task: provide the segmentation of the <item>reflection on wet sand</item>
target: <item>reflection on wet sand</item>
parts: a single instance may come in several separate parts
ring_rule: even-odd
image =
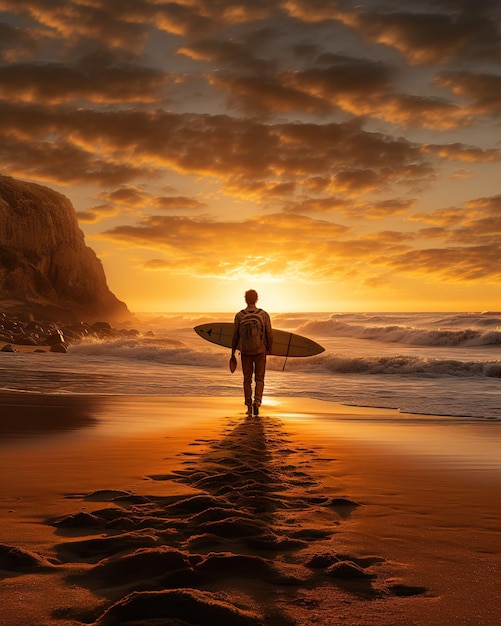
[[[52,435],[57,432],[66,432],[95,426],[98,420],[95,416],[96,409],[100,402],[99,398],[88,396],[49,396],[42,394],[20,394],[4,392],[0,394],[0,445],[9,443],[13,440],[38,438]]]

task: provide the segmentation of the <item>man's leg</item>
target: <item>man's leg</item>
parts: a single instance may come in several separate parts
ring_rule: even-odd
[[[259,407],[262,402],[263,393],[264,387],[265,373],[266,367],[266,353],[264,353],[254,357],[255,369],[255,378],[256,382],[254,403]]]
[[[249,411],[252,406],[252,390],[253,362],[253,356],[249,355],[241,354],[241,358],[243,377],[244,400],[247,407]]]

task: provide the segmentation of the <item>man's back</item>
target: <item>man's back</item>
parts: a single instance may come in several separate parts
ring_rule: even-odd
[[[271,322],[269,316],[264,310],[253,307],[247,308],[239,312],[235,317],[235,325],[238,330],[238,349],[245,354],[259,354],[265,352],[269,352],[271,348]]]

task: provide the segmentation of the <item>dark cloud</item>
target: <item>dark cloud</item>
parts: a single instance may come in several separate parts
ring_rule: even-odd
[[[128,65],[116,65],[110,62],[108,55],[99,54],[83,59],[78,65],[72,66],[60,63],[18,63],[0,68],[0,98],[16,101],[55,103],[71,102],[82,100],[99,103],[159,102],[162,98],[161,89],[167,83],[168,77],[165,73],[150,68]]]
[[[472,101],[469,107],[473,113],[495,117],[501,116],[501,74],[492,74],[454,71],[440,73],[435,80],[435,84],[441,87],[448,87],[456,94],[467,97]]]
[[[170,167],[180,172],[211,175],[230,182],[269,179],[277,183],[293,181],[297,184],[313,176],[330,175],[334,187],[348,192],[417,180],[425,180],[434,175],[434,169],[422,154],[419,146],[402,139],[394,139],[380,133],[370,133],[353,124],[263,124],[255,121],[221,116],[174,114],[161,111],[124,110],[114,112],[68,108],[20,107],[0,102],[0,134],[23,133],[26,138],[23,143],[18,138],[8,151],[0,151],[0,163],[9,163],[26,168],[25,154],[35,148],[28,160],[49,171],[59,172],[59,181],[75,182],[68,169],[82,172],[79,181],[91,175],[96,181],[101,170],[102,180],[111,181],[110,171],[114,172],[118,182],[126,182],[134,171],[143,176],[153,168]],[[64,153],[75,152],[84,167],[61,167]],[[39,163],[42,147],[50,149],[51,158]],[[52,144],[41,144],[49,134],[54,138]],[[93,153],[99,145],[99,157]]]
[[[71,143],[63,140],[53,141],[46,141],[28,137],[20,138],[0,133],[0,163],[2,168],[9,171],[9,175],[65,186],[72,184],[94,184],[108,186],[114,186],[128,182],[139,177],[151,178],[154,172],[152,168],[133,165],[111,159],[102,158]]]
[[[363,14],[347,22],[357,27],[371,40],[393,46],[405,55],[410,62],[421,64],[441,64],[452,59],[462,59],[469,60],[472,56],[493,61],[500,61],[501,54],[498,25],[485,17],[471,13],[463,14],[418,13],[413,11],[379,14],[371,13]]]
[[[426,154],[434,154],[443,159],[451,160],[470,163],[489,163],[496,162],[501,159],[501,150],[493,148],[484,149],[456,142],[448,144],[431,144],[422,146],[422,152]]]
[[[241,71],[257,73],[265,72],[269,72],[275,67],[275,63],[257,57],[248,43],[231,40],[210,40],[206,39],[190,43],[189,45],[179,48],[178,53],[185,55],[193,59],[215,64],[217,66],[222,65],[230,67],[234,66]]]
[[[133,20],[134,16],[138,16],[142,9],[147,10],[150,5],[146,2],[125,2],[119,3],[114,0],[106,1],[88,1],[70,0],[64,3],[57,0],[26,0],[22,2],[15,0],[0,0],[0,10],[9,11],[14,14],[26,17],[50,31],[52,38],[70,42],[74,44],[76,38],[92,39],[98,41],[106,41],[109,48],[121,48],[127,50],[140,50],[145,44],[148,32],[141,20]]]
[[[297,202],[290,202],[284,205],[284,211],[305,214],[336,214],[363,220],[368,219],[384,219],[396,215],[406,214],[413,206],[415,200],[407,199],[401,199],[395,198],[369,203],[343,197],[326,197],[322,198],[310,198]]]
[[[21,58],[28,57],[36,53],[40,47],[40,35],[30,30],[12,26],[8,24],[0,22],[0,61],[9,62],[14,62]]]
[[[388,65],[381,62],[329,53],[325,53],[316,58],[316,66],[303,71],[290,74],[290,80],[306,91],[312,91],[323,94],[329,99],[336,95],[340,97],[347,95],[354,95],[359,97],[364,93],[385,93],[389,91],[396,71]]]
[[[447,129],[472,124],[472,111],[443,98],[400,93],[396,89],[393,79],[396,70],[380,62],[326,54],[333,64],[326,67],[313,66],[302,70],[267,72],[255,75],[232,74],[220,72],[210,76],[210,84],[226,92],[228,107],[254,115],[274,115],[282,113],[306,112],[325,117],[330,113],[341,111],[351,115],[378,118],[404,127],[417,126],[438,129]]]
[[[246,76],[230,75],[221,73],[210,77],[211,85],[228,93],[228,107],[253,115],[268,115],[302,111],[316,114],[325,115],[333,110],[332,104],[327,102],[323,99],[306,93],[282,81],[280,76],[267,74],[260,76]]]
[[[320,22],[331,19],[339,21],[363,35],[367,40],[395,48],[411,63],[427,65],[443,64],[448,61],[477,59],[498,62],[501,58],[501,46],[499,34],[499,10],[494,3],[460,3],[450,3],[446,6],[435,3],[427,10],[415,4],[408,7],[404,4],[387,3],[383,2],[375,6],[367,1],[356,4],[332,0],[289,0],[285,5],[291,15],[305,22]]]

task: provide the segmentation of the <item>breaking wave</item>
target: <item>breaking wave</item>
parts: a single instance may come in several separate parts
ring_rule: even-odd
[[[327,353],[307,359],[295,358],[289,359],[286,366],[289,371],[320,373],[330,372],[338,375],[347,374],[388,375],[409,375],[427,377],[451,376],[460,377],[486,377],[501,378],[501,360],[483,361],[467,361],[452,359],[425,358],[416,356],[406,355],[355,357]],[[109,357],[168,365],[213,368],[227,367],[229,352],[209,346],[202,349],[194,348],[175,340],[163,340],[158,342],[144,341],[140,339],[122,339],[113,341],[98,341],[86,342],[72,347],[71,351],[82,356]],[[284,361],[283,357],[269,357],[269,368],[273,370],[283,369]]]
[[[205,349],[196,349],[189,346],[180,341],[172,340],[163,340],[159,342],[143,341],[139,339],[119,339],[111,341],[99,340],[86,341],[71,348],[71,352],[81,355],[111,357],[151,362],[152,363],[184,366],[215,367],[228,363],[228,355],[209,347]]]
[[[501,361],[465,361],[449,359],[432,359],[403,355],[402,356],[362,357],[325,356],[323,366],[328,370],[337,374],[400,375],[414,375],[426,377],[455,376],[468,377],[488,377],[501,378]]]
[[[473,327],[461,328],[419,328],[400,325],[387,325],[381,326],[349,323],[335,319],[319,320],[304,323],[296,330],[301,334],[307,334],[319,336],[346,337],[410,345],[433,346],[476,346],[501,345],[501,320],[497,318],[493,320],[481,320],[481,324],[488,327],[496,325],[496,328],[477,328]]]

